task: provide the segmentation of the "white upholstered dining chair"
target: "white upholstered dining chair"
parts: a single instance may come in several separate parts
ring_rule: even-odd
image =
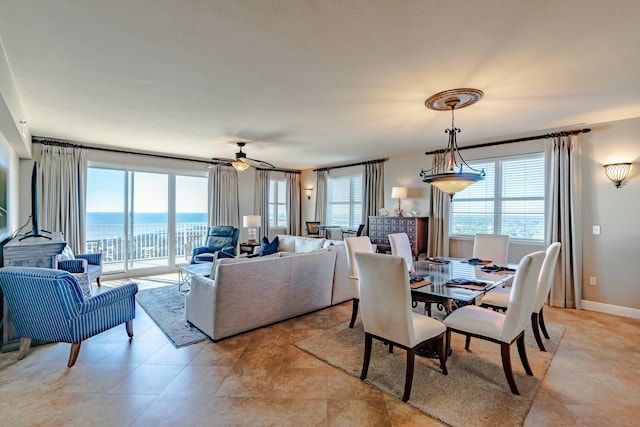
[[[405,259],[407,266],[409,271],[414,271],[413,264],[414,259],[410,241],[408,235],[405,233],[393,233],[388,235],[388,239],[390,244],[392,255],[401,257]]]
[[[532,329],[538,346],[541,351],[546,351],[540,335],[540,329],[545,338],[550,339],[544,323],[543,312],[543,307],[549,293],[554,280],[554,276],[561,247],[561,243],[555,242],[550,245],[545,252],[545,256],[539,277],[531,318]],[[498,288],[486,293],[482,300],[481,306],[498,310],[505,310],[508,308],[511,288]]]
[[[345,238],[345,243],[347,256],[348,270],[349,277],[351,277],[353,299],[352,314],[349,327],[353,328],[357,316],[359,303],[358,275],[354,256],[356,252],[374,253],[374,249],[368,236],[362,236],[358,237]]]
[[[489,260],[494,264],[500,266],[507,266],[508,260],[508,253],[509,235],[485,234],[476,234],[474,240],[473,252],[472,257],[484,260]]]
[[[465,347],[468,351],[469,340],[471,336],[500,344],[503,369],[512,393],[519,395],[513,374],[510,355],[511,343],[516,342],[520,358],[527,375],[534,375],[527,360],[524,338],[524,330],[533,308],[537,287],[538,279],[545,255],[545,251],[538,251],[523,257],[518,266],[509,297],[509,309],[504,313],[473,305],[464,306],[452,312],[444,321],[447,327],[447,354],[451,344],[451,332],[463,334],[467,338]]]
[[[416,351],[433,342],[437,343],[440,368],[445,376],[447,373],[445,347],[445,325],[440,321],[412,311],[412,305],[408,270],[404,258],[382,254],[369,254],[360,252],[355,253],[355,257],[360,285],[360,307],[365,336],[365,347],[361,380],[366,379],[372,350],[373,337],[391,345],[388,351],[393,352],[393,345],[406,350],[407,356],[404,393],[402,398],[404,402],[408,401],[411,391]]]

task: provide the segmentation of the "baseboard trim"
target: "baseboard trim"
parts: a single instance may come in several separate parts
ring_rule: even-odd
[[[636,319],[640,319],[640,309],[637,309],[613,305],[597,302],[585,300],[581,300],[582,308],[587,310],[622,316]]]

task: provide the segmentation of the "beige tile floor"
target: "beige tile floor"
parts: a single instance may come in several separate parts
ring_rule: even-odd
[[[205,342],[176,350],[139,306],[134,326],[135,338],[130,344],[123,325],[83,342],[77,364],[69,370],[66,366],[70,344],[52,344],[34,347],[24,360],[15,363],[15,353],[0,354],[0,426],[192,426],[222,425],[325,426],[427,426],[440,424],[398,400],[383,393],[297,349],[295,342],[347,321],[350,316],[350,302],[215,343]],[[587,426],[636,425],[640,409],[640,321],[594,312],[546,308],[546,320],[566,325],[565,335],[526,421],[526,426]]]

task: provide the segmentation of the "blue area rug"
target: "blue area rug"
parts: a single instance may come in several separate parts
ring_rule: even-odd
[[[177,349],[186,346],[210,339],[203,333],[198,329],[187,322],[185,318],[185,295],[179,292],[177,284],[174,282],[169,286],[165,286],[146,289],[141,289],[136,296],[137,301]]]

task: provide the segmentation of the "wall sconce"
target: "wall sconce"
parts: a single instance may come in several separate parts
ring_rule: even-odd
[[[304,190],[306,195],[309,200],[310,200],[312,193],[313,187],[308,187],[310,188],[305,188]]]
[[[402,217],[403,215],[403,211],[401,208],[401,199],[407,197],[407,188],[405,187],[392,187],[392,192],[391,197],[393,198],[397,198],[398,200],[398,206],[396,210],[396,212],[397,216]]]
[[[611,164],[604,165],[606,175],[609,179],[615,183],[616,188],[620,188],[622,182],[628,175],[631,169],[632,163],[617,163]]]

